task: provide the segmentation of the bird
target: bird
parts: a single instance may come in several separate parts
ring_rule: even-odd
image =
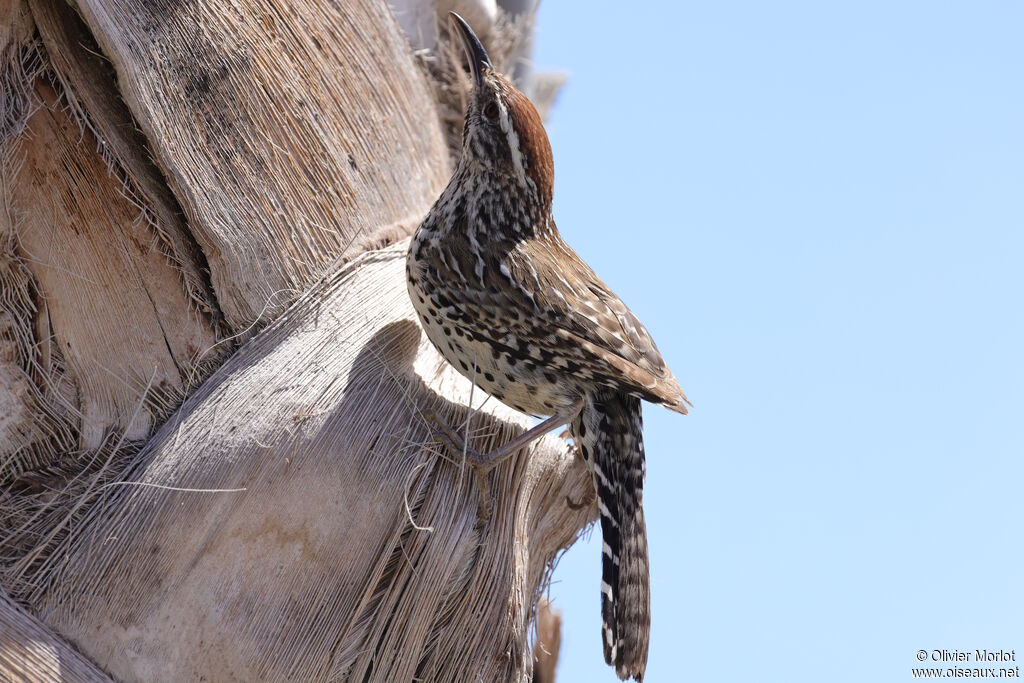
[[[592,477],[594,493],[584,504],[566,497],[572,507],[597,502],[602,536],[601,614],[604,658],[621,679],[641,680],[646,669],[650,632],[649,560],[643,505],[645,470],[641,400],[647,400],[686,415],[689,401],[642,323],[560,236],[552,215],[554,172],[552,150],[540,117],[531,101],[492,65],[486,50],[467,22],[454,12],[449,15],[467,56],[473,79],[464,120],[462,154],[451,180],[412,236],[407,254],[406,273],[409,295],[426,335],[447,361],[489,395],[519,411],[547,419],[486,455],[470,450],[458,433],[441,423],[437,433],[476,469],[479,482],[492,467],[559,425],[569,425],[570,434]]]

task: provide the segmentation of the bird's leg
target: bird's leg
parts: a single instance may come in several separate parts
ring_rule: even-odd
[[[481,496],[480,513],[481,517],[489,517],[490,509],[489,491],[486,482],[486,475],[491,469],[516,452],[561,425],[569,422],[582,408],[582,400],[577,402],[564,411],[550,417],[497,448],[485,454],[480,454],[469,447],[465,439],[454,430],[436,413],[423,413],[424,417],[431,422],[436,429],[435,434],[440,437],[453,452],[464,455],[466,460],[475,470],[478,488]]]
[[[582,407],[582,402],[578,402],[565,411],[552,416],[495,449],[485,454],[481,454],[468,447],[463,437],[454,430],[436,413],[424,413],[423,416],[438,430],[434,433],[441,437],[452,450],[459,454],[464,454],[469,464],[484,471],[488,471],[519,450],[563,424],[569,422]]]
[[[489,470],[516,452],[541,437],[552,431],[557,427],[571,420],[581,407],[581,404],[576,404],[567,411],[550,417],[497,448],[484,455],[467,452],[467,460],[470,460],[475,467],[481,468],[485,471]]]

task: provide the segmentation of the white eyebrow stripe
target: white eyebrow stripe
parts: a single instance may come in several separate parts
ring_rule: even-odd
[[[520,181],[525,187],[526,183],[526,179],[518,136],[515,130],[508,112],[500,96],[497,100],[500,113],[500,124],[506,135],[514,168]]]

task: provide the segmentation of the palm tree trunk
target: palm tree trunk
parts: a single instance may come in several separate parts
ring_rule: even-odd
[[[210,0],[77,0],[9,0],[0,17],[0,590],[0,679],[49,680],[526,680],[531,672],[530,627],[553,560],[594,516],[565,506],[565,495],[580,499],[590,483],[584,468],[561,439],[547,437],[491,473],[492,515],[479,521],[474,479],[459,458],[434,444],[425,412],[465,426],[481,452],[525,429],[528,419],[489,400],[443,362],[421,333],[405,291],[404,259],[408,236],[444,186],[451,169],[455,79],[442,28],[434,51],[415,54],[383,0]],[[491,39],[508,44],[522,23],[499,20]],[[27,639],[48,646],[25,657]]]

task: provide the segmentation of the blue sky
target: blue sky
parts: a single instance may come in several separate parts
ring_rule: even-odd
[[[537,65],[571,73],[548,125],[556,164],[555,217],[564,236],[643,320],[696,407],[688,418],[646,405],[648,480],[645,494],[653,577],[653,634],[649,681],[910,681],[918,649],[1013,649],[1024,659],[1024,429],[1024,38],[1024,6],[1018,2],[700,3],[573,3],[548,0],[541,5],[536,46]],[[561,559],[551,593],[564,618],[560,681],[615,681],[602,659],[599,631],[600,536],[596,532]]]

